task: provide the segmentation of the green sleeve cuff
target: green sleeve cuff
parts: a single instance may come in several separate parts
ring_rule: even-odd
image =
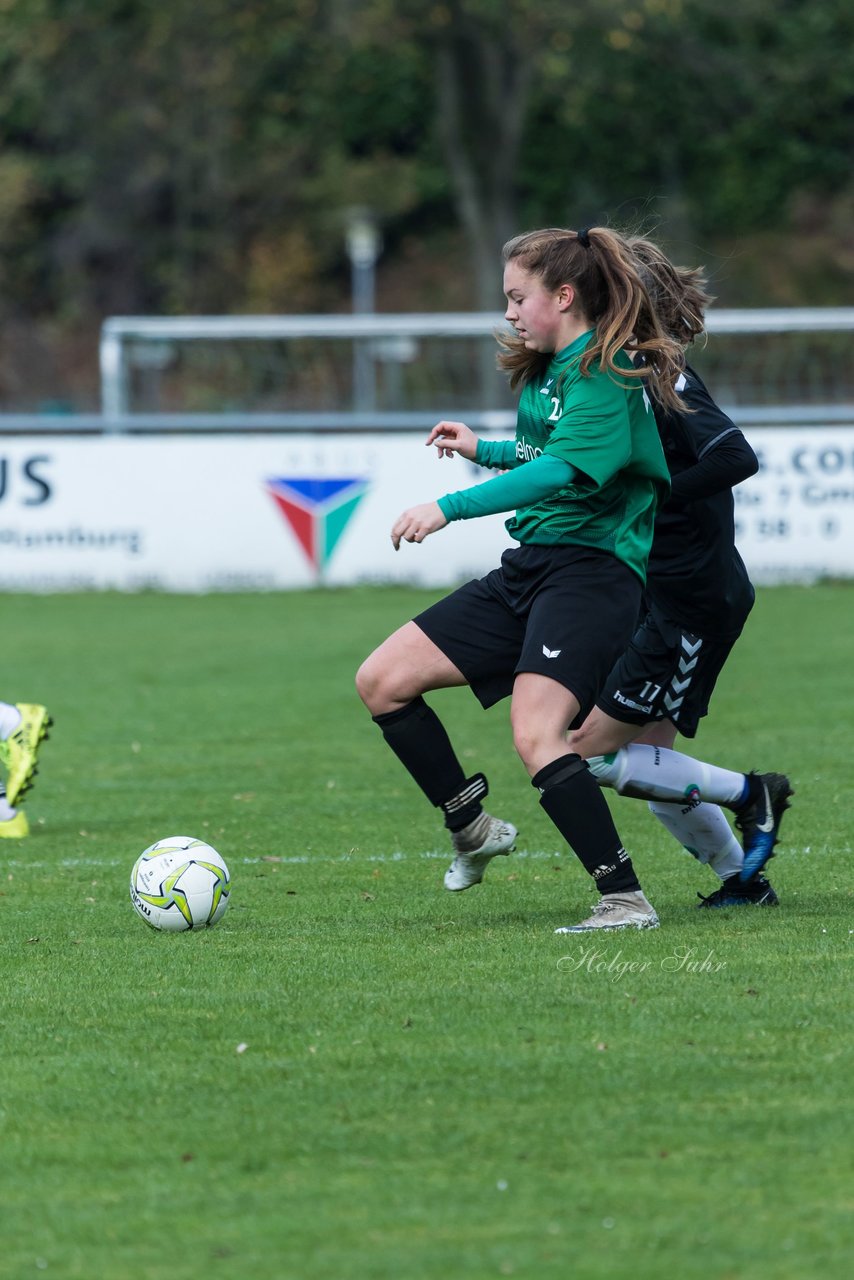
[[[478,439],[476,455],[474,461],[479,465],[490,469],[507,470],[514,468],[519,464],[516,455],[516,439],[499,441]]]
[[[474,518],[527,507],[549,497],[571,483],[577,470],[569,463],[552,455],[543,454],[534,460],[476,486],[446,495],[438,500],[438,505],[448,521]]]
[[[450,522],[460,517],[455,514],[455,505],[451,499],[456,495],[447,495],[437,499],[437,504],[448,522]]]

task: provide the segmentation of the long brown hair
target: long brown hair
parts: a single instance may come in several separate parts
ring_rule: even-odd
[[[705,332],[705,312],[715,299],[706,290],[707,279],[703,267],[689,268],[674,264],[658,245],[642,236],[628,237],[627,243],[640,268],[640,273],[662,325],[668,335],[683,346],[688,346]]]
[[[509,240],[502,250],[503,262],[517,261],[526,271],[540,278],[546,290],[556,290],[563,284],[572,284],[578,300],[578,310],[595,328],[594,340],[583,352],[580,364],[582,374],[588,375],[593,363],[622,382],[629,379],[647,382],[656,398],[667,407],[678,411],[684,407],[673,386],[684,365],[683,346],[667,333],[655,309],[628,241],[617,232],[597,226],[581,233],[556,227],[525,233]],[[498,366],[509,373],[512,388],[536,378],[548,364],[551,354],[528,351],[518,334],[497,334],[501,349]],[[616,364],[616,353],[627,347],[643,355],[644,359],[632,368]]]

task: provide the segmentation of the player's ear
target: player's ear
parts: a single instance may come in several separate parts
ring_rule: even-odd
[[[558,291],[558,302],[561,311],[568,311],[571,307],[574,301],[575,293],[573,286],[569,284],[562,284]]]

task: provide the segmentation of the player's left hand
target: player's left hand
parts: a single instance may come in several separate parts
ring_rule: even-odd
[[[401,541],[420,543],[430,534],[444,527],[448,522],[437,502],[431,502],[408,509],[396,521],[391,532],[391,539],[395,550],[399,550]]]

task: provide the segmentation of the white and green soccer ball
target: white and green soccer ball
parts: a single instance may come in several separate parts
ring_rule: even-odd
[[[230,878],[227,866],[221,855],[207,843],[188,836],[172,836],[158,841],[147,848],[135,862],[130,878],[130,895],[133,906],[140,917],[153,928],[166,931],[182,931],[209,927],[217,923],[225,913],[229,902]]]

